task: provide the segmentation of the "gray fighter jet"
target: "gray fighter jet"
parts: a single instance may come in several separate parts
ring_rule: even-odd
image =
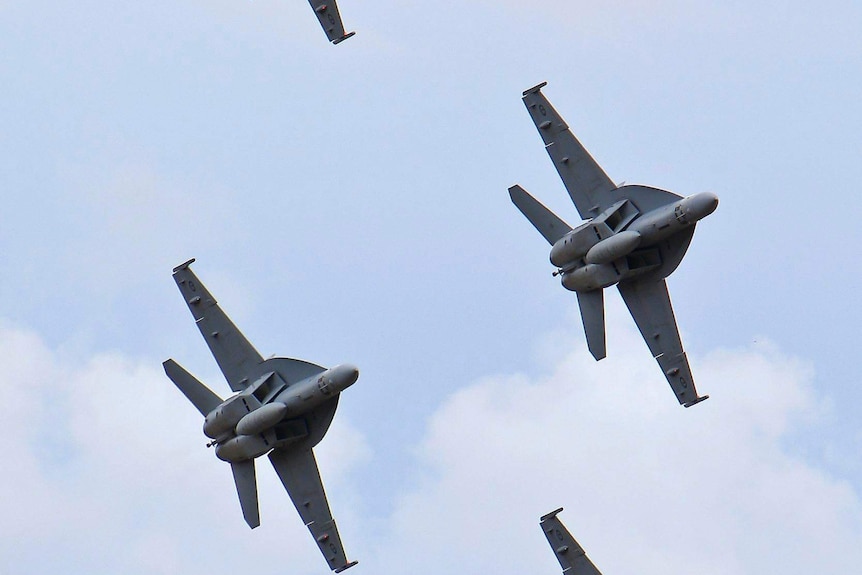
[[[717,209],[718,199],[713,193],[700,193],[684,198],[667,191],[640,185],[615,185],[571,132],[563,119],[541,92],[544,83],[523,92],[523,100],[545,143],[545,147],[582,219],[587,220],[573,229],[518,185],[509,188],[511,200],[552,246],[550,259],[565,288],[576,292],[590,352],[598,361],[606,356],[603,289],[616,284],[653,356],[658,362],[680,403],[688,407],[708,398],[697,394],[688,361],[682,347],[665,280],[679,265],[692,239],[696,223]]]
[[[314,11],[330,42],[337,44],[353,36],[355,32],[346,33],[341,19],[337,5],[335,0],[308,0]]]
[[[586,556],[585,552],[557,517],[564,508],[560,508],[540,518],[540,524],[547,539],[566,575],[601,575],[601,573]]]
[[[220,308],[215,299],[189,268],[193,259],[173,269],[173,276],[205,340],[235,395],[224,401],[171,358],[163,363],[166,374],[205,418],[203,430],[219,459],[230,463],[244,518],[252,529],[260,525],[254,458],[267,454],[303,521],[313,536],[331,569],[340,572],[356,564],[347,560],[335,522],[331,514],[312,449],[326,434],[335,413],[340,393],[358,379],[358,369],[350,365],[340,365],[329,369],[301,360],[277,357],[264,360]]]

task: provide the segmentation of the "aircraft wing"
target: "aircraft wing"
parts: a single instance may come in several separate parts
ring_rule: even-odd
[[[523,100],[544,142],[547,151],[582,219],[591,219],[615,202],[606,194],[617,187],[572,133],[564,120],[540,91],[547,83],[543,83],[524,92]]]
[[[335,522],[331,514],[312,449],[300,449],[282,448],[270,451],[269,458],[302,519],[314,538],[332,570],[338,573],[358,563],[348,561]]]
[[[708,396],[698,397],[689,364],[683,349],[665,280],[624,281],[617,286],[653,356],[658,362],[680,403],[688,407],[708,398]]]
[[[251,383],[247,378],[254,367],[263,362],[263,358],[219,307],[215,299],[188,266],[196,260],[192,259],[173,269],[173,276],[191,312],[200,331],[230,386],[233,391],[241,391]]]
[[[354,31],[346,34],[339,12],[336,1],[334,0],[308,0],[325,32],[330,42],[337,44],[354,35]]]
[[[587,557],[583,549],[558,518],[557,514],[563,510],[561,508],[542,517],[540,523],[544,533],[551,547],[554,551],[565,575],[601,575],[601,573]]]

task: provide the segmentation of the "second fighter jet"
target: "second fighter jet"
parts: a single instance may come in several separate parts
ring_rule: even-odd
[[[606,356],[603,288],[616,285],[649,348],[681,404],[687,408],[709,397],[697,395],[692,374],[680,339],[665,280],[679,265],[691,242],[697,221],[712,213],[718,205],[718,197],[705,191],[685,198],[661,189],[639,185],[615,185],[571,132],[563,119],[542,93],[543,83],[524,92],[523,100],[545,144],[546,149],[582,219],[586,221],[572,228],[518,185],[509,188],[511,200],[551,245],[550,260],[566,289],[576,292],[590,352],[598,361]]]

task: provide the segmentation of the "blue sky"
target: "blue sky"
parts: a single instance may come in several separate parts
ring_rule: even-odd
[[[212,556],[222,546],[252,555],[260,572],[320,573],[324,566],[269,469],[260,471],[263,527],[246,534],[227,471],[205,448],[197,416],[159,370],[161,361],[172,356],[224,394],[227,389],[170,278],[171,267],[196,256],[195,270],[262,354],[282,354],[326,364],[356,363],[362,377],[343,397],[334,429],[319,448],[325,482],[349,553],[370,573],[476,571],[493,558],[503,573],[557,569],[537,527],[538,516],[556,507],[604,572],[692,572],[753,573],[774,569],[808,540],[835,546],[781,570],[839,572],[859,558],[862,426],[858,421],[859,254],[862,42],[862,8],[851,2],[771,4],[620,1],[596,5],[549,0],[540,7],[512,1],[339,3],[346,26],[358,35],[339,46],[329,46],[306,3],[271,0],[69,4],[0,0],[0,181],[6,201],[0,217],[0,338],[12,465],[3,492],[17,493],[1,523],[0,561],[10,573],[38,573],[60,564],[71,573],[178,573],[194,566],[225,574],[242,563]],[[679,408],[615,293],[608,296],[608,358],[597,364],[587,358],[574,297],[550,276],[546,244],[509,202],[506,187],[518,182],[572,224],[577,217],[520,100],[521,90],[548,80],[545,92],[612,179],[666,188],[681,194],[714,191],[722,203],[699,227],[688,256],[668,284],[700,391],[713,399],[688,411]],[[459,547],[483,516],[495,529],[485,550]],[[674,527],[702,536],[684,553],[666,544]],[[462,480],[486,473],[507,474],[468,490]],[[617,472],[628,481],[590,481],[598,467]],[[645,460],[625,466],[631,452],[653,453],[662,470]],[[82,532],[114,541],[110,558]],[[662,450],[680,439],[695,462]],[[690,491],[662,483],[678,476],[696,479]],[[565,456],[546,447],[548,432],[558,433]],[[288,559],[262,551],[288,540]],[[721,513],[744,504],[754,516]]]

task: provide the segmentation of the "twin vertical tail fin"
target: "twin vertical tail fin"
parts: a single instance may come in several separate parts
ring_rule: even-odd
[[[239,462],[232,462],[231,466],[238,495],[244,518],[251,529],[258,527],[260,522],[255,465],[253,458]]]
[[[168,377],[197,409],[205,417],[222,403],[222,399],[172,359],[164,361],[163,366]],[[254,529],[260,525],[259,510],[254,459],[231,463],[233,475],[244,518],[250,528]]]
[[[509,188],[510,198],[516,206],[552,246],[573,229],[527,192],[519,184]],[[604,312],[603,291],[599,289],[591,292],[578,292],[577,295],[589,350],[596,360],[603,359],[606,355],[605,327]]]
[[[603,290],[599,289],[587,292],[576,292],[589,350],[596,360],[600,360],[606,357],[606,344]]]

